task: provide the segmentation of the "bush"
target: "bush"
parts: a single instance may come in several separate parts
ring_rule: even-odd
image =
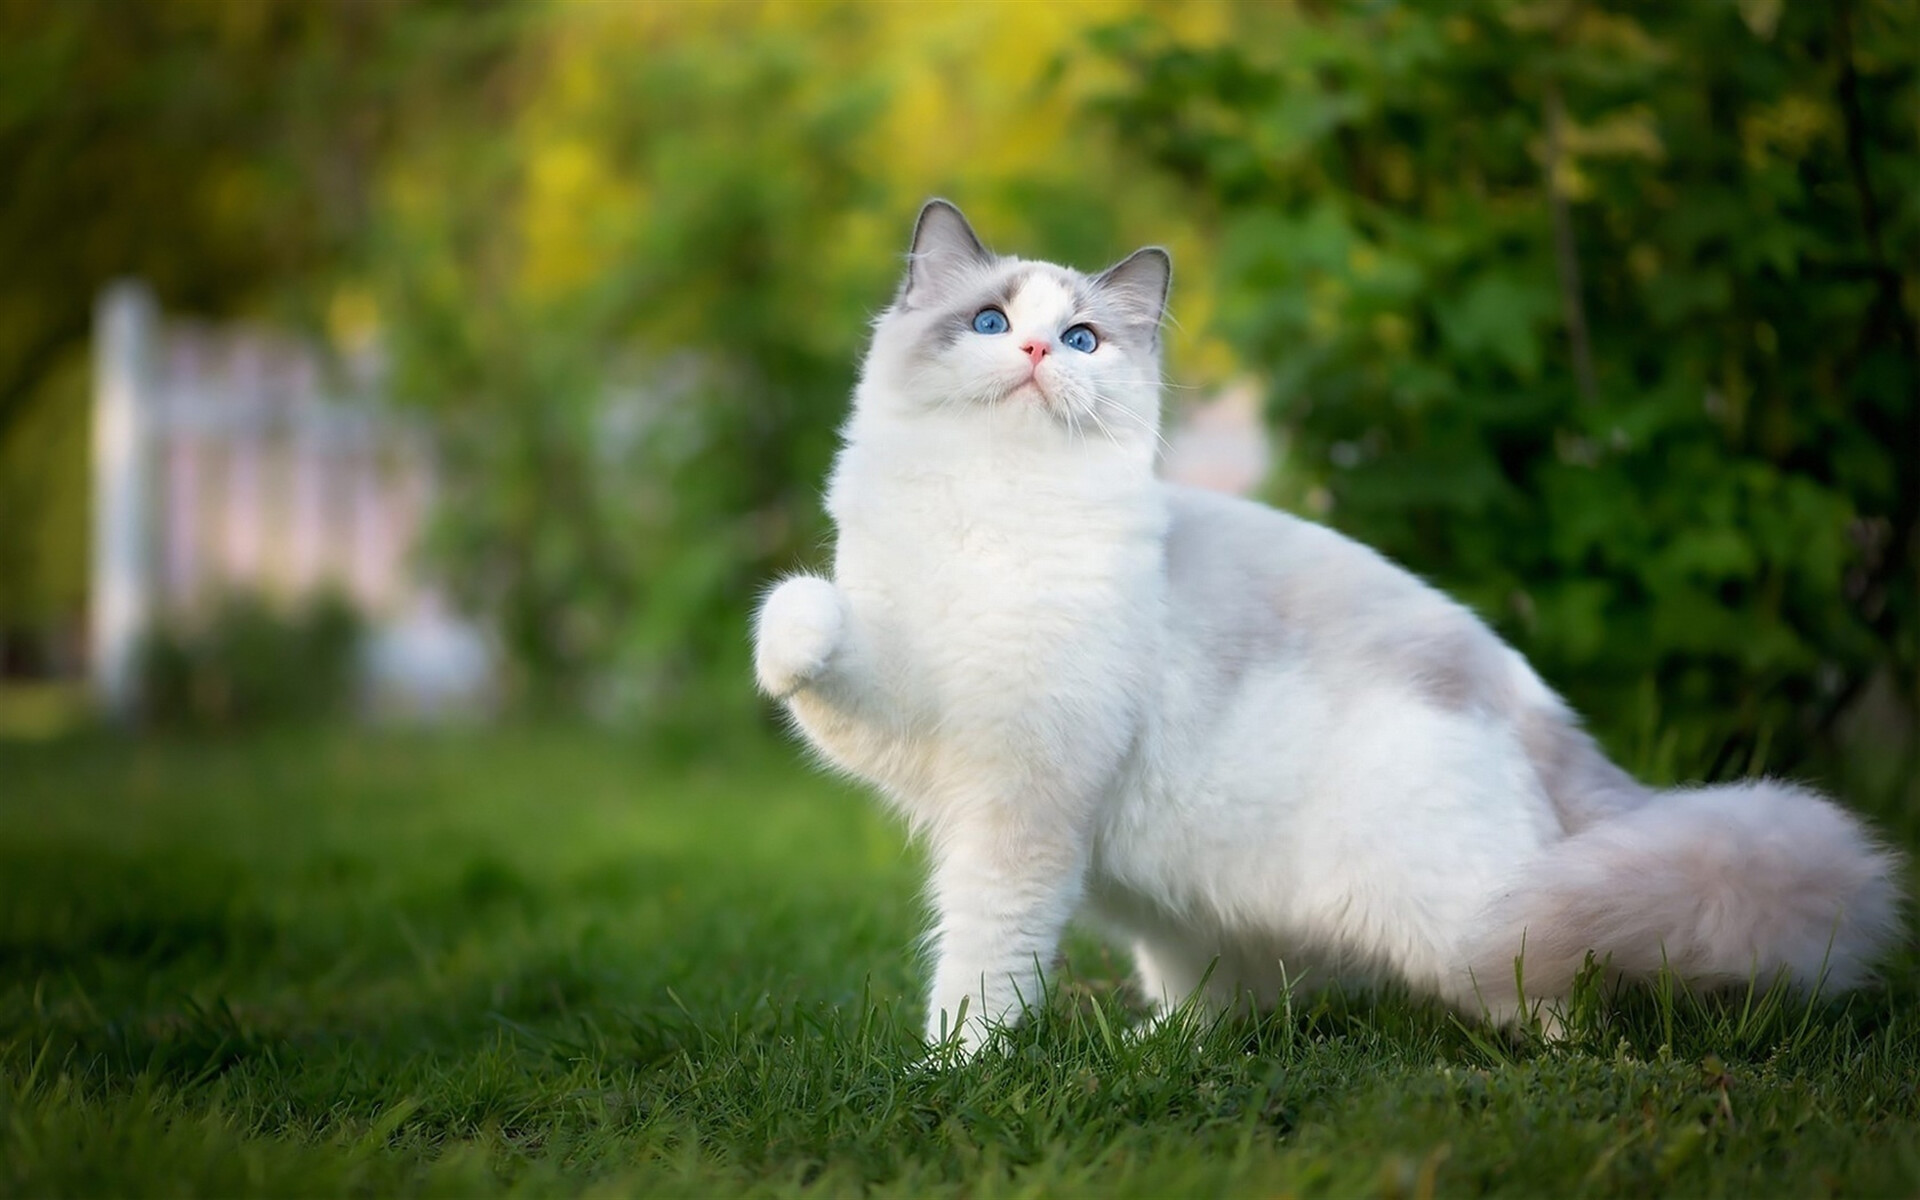
[[[210,620],[193,629],[175,628],[159,630],[148,636],[141,650],[141,711],[143,720],[156,727],[211,729],[250,729],[290,723],[343,718],[352,712],[363,623],[356,611],[340,597],[328,596],[286,613],[257,596],[237,595],[224,600]]]
[[[1909,118],[1920,95],[1920,21],[1909,5],[1837,3],[1643,6],[1629,16],[1580,5],[1335,6],[1272,16],[1272,28],[1221,47],[1187,46],[1142,23],[1102,35],[1131,82],[1108,99],[1108,115],[1189,193],[1194,218],[1218,230],[1226,276],[1220,308],[1236,349],[1272,381],[1271,413],[1288,431],[1294,458],[1282,494],[1470,600],[1571,696],[1618,751],[1654,770],[1721,775],[1837,763],[1844,720],[1871,693],[1905,709],[1908,747],[1920,684],[1920,358],[1920,206],[1920,155]]]

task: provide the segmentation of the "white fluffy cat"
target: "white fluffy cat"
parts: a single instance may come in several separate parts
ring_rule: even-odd
[[[1705,986],[1787,974],[1803,985],[1853,986],[1897,930],[1899,863],[1842,810],[1808,790],[1776,780],[1654,793],[1611,764],[1524,660],[1467,611],[1368,549],[1327,529],[1253,503],[1172,487],[1154,477],[1161,390],[1158,335],[1171,271],[1166,253],[1145,248],[1097,276],[987,252],[956,207],[934,200],[920,214],[901,291],[877,322],[826,500],[838,531],[832,578],[788,577],[766,597],[755,627],[757,678],[829,761],[877,786],[931,844],[937,926],[928,1036],[956,1032],[968,1048],[1036,999],[1067,920],[1080,912],[1130,944],[1148,998],[1176,1005],[1206,982],[1206,1002],[1274,1001],[1291,979],[1397,979],[1469,1012],[1510,1020],[1517,1005],[1514,959],[1521,954],[1529,997],[1561,996],[1591,949],[1629,977],[1672,968]]]

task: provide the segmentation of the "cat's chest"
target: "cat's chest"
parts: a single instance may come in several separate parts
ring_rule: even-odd
[[[973,497],[949,497],[909,512],[897,504],[842,520],[834,575],[885,674],[895,683],[903,712],[942,737],[958,736],[968,758],[985,745],[1025,748],[1035,755],[1065,739],[1102,747],[1128,725],[1157,629],[1161,547],[1143,531],[1087,523],[1059,510],[1022,514]]]
[[[1056,614],[1086,616],[1134,600],[1142,589],[1151,589],[1161,571],[1162,546],[1158,526],[1139,497],[1091,496],[1060,489],[1022,487],[992,479],[936,477],[912,480],[912,486],[872,487],[837,507],[836,579],[844,589],[867,594],[914,618],[980,622],[1002,617],[1037,619]]]

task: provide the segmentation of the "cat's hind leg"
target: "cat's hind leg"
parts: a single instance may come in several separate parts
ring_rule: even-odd
[[[1210,1009],[1215,1007],[1219,998],[1212,996],[1212,979],[1218,972],[1218,954],[1215,950],[1198,948],[1171,935],[1137,938],[1133,945],[1137,981],[1143,997],[1153,1009],[1156,1021],[1195,998],[1204,983],[1208,985],[1209,995],[1199,997],[1202,1005]]]

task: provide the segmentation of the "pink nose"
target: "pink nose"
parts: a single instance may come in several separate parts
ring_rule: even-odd
[[[1037,367],[1041,361],[1050,351],[1050,346],[1046,341],[1033,340],[1023,344],[1022,349],[1029,357],[1033,366]]]

